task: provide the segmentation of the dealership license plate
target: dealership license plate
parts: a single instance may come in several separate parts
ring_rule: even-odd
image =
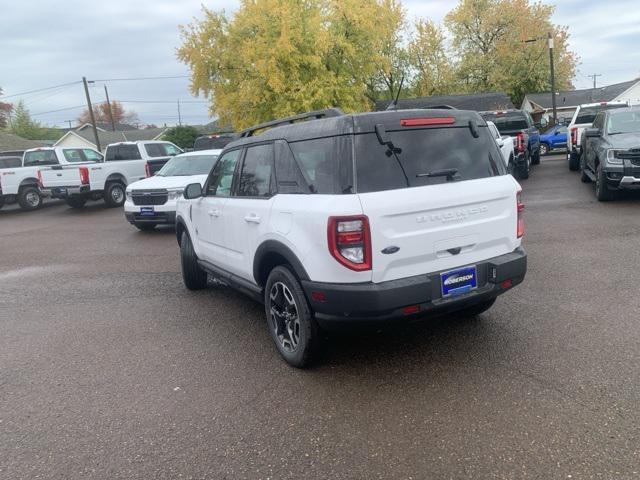
[[[55,193],[58,195],[65,196],[69,193],[68,192],[67,188],[57,188],[55,191]]]
[[[442,297],[448,297],[463,294],[477,288],[477,273],[476,266],[469,266],[441,273],[441,283]]]
[[[140,215],[143,216],[154,216],[155,214],[154,208],[152,207],[141,207],[140,210]]]

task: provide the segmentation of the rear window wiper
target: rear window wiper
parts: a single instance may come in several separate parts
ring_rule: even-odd
[[[459,179],[460,177],[458,174],[458,169],[453,168],[446,169],[436,170],[426,173],[417,174],[416,177],[418,178],[427,177],[431,178],[432,177],[446,177],[446,181],[454,181]]]

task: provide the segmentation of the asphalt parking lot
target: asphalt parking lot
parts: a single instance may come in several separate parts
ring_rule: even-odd
[[[171,229],[142,234],[125,222],[121,210],[106,209],[100,201],[79,212],[54,201],[35,213],[3,208],[0,217],[0,478],[100,478],[323,479],[638,478],[640,469],[640,195],[627,195],[614,203],[597,203],[592,186],[583,184],[560,157],[546,157],[523,184],[527,232],[524,243],[529,255],[529,270],[524,284],[500,298],[491,311],[473,319],[433,318],[393,331],[330,335],[322,363],[309,371],[294,370],[281,361],[265,328],[263,308],[224,286],[214,286],[203,292],[188,292],[182,285],[176,240]]]

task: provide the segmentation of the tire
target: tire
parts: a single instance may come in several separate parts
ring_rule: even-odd
[[[321,340],[319,327],[312,314],[299,282],[287,266],[277,266],[270,273],[265,286],[265,312],[269,331],[278,351],[286,362],[290,365],[297,368],[307,367],[315,358]]]
[[[517,174],[516,171],[516,167],[514,163],[513,157],[510,157],[509,160],[509,164],[508,162],[507,169],[508,173],[514,177],[515,178]]]
[[[79,209],[84,207],[87,201],[87,199],[82,197],[71,197],[67,199],[66,200],[66,204],[75,209]]]
[[[0,196],[0,209],[4,206],[5,202],[5,201],[4,197]]]
[[[534,155],[531,156],[531,165],[539,165],[540,163],[540,157],[541,153],[540,152],[540,148],[539,148]]]
[[[111,208],[119,207],[123,205],[125,201],[126,197],[125,192],[125,187],[122,183],[118,182],[109,182],[106,187],[104,193],[104,200],[107,206]]]
[[[157,225],[153,223],[134,223],[135,227],[142,231],[150,231],[154,230]]]
[[[530,158],[526,152],[525,154],[525,160],[524,164],[517,167],[518,177],[518,178],[523,179],[527,179],[529,178],[530,170]]]
[[[572,151],[570,154],[569,163],[569,170],[574,171],[576,171],[580,169],[581,159],[581,155],[579,155],[575,152]]]
[[[545,143],[541,143],[540,146],[539,154],[542,156],[548,155],[550,151],[550,149],[549,145]]]
[[[595,192],[597,200],[603,202],[612,200],[614,196],[613,192],[608,189],[606,185],[606,177],[601,167],[601,164],[599,163],[596,168],[596,187]]]
[[[183,280],[186,287],[190,290],[201,290],[207,288],[207,273],[201,269],[197,263],[197,257],[193,248],[190,238],[186,232],[183,231],[180,244],[181,264]]]
[[[581,173],[581,181],[584,183],[590,183],[592,182],[591,178],[587,175],[586,170],[586,166],[584,156],[580,156],[580,162],[579,166]]]
[[[470,306],[458,311],[456,315],[463,317],[470,317],[479,315],[490,309],[494,304],[497,298],[492,298],[492,299],[482,302]]]
[[[23,210],[27,210],[29,211],[39,209],[42,205],[42,197],[39,190],[36,186],[26,186],[19,189],[18,200],[19,205]]]

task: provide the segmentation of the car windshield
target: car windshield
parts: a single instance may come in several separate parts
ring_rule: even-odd
[[[496,126],[500,132],[505,131],[524,130],[528,128],[527,122],[523,114],[483,114],[482,117],[486,120],[492,121]]]
[[[205,175],[209,173],[219,155],[210,154],[206,155],[185,155],[177,156],[168,161],[156,175],[164,177],[175,176]]]
[[[375,133],[355,135],[355,149],[358,193],[362,193],[422,186],[443,183],[453,180],[460,181],[491,177],[503,174],[504,170],[500,152],[488,129],[484,127],[478,127],[478,138],[474,137],[470,129],[466,127],[449,127],[445,128],[434,128],[388,131],[387,135],[395,147],[401,149],[396,158],[388,153],[387,147],[379,143]]]
[[[606,132],[611,135],[627,133],[640,133],[640,110],[635,110],[637,111],[618,112],[609,116],[607,123]]]
[[[599,111],[608,110],[619,108],[625,108],[627,105],[621,105],[613,104],[611,105],[601,105],[589,107],[581,108],[576,119],[575,124],[589,124],[593,123],[596,115]]]

